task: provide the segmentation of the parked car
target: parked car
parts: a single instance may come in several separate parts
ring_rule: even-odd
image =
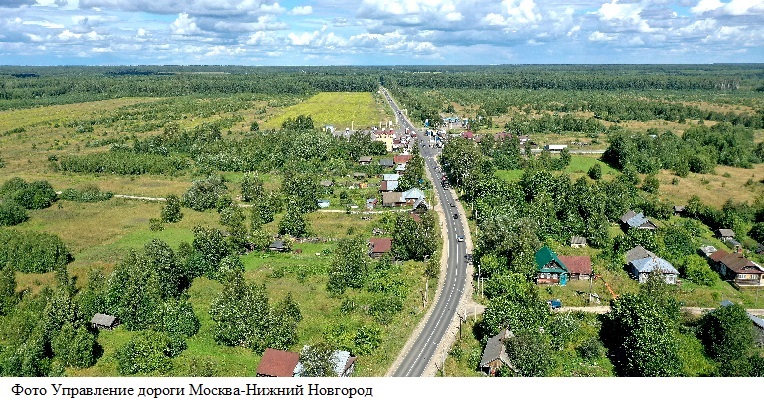
[[[562,303],[560,299],[551,299],[553,300],[548,300],[547,303],[550,307],[553,311],[562,307]]]

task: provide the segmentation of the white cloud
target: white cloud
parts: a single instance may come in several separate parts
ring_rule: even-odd
[[[201,31],[198,27],[196,23],[196,18],[192,17],[185,13],[181,13],[175,21],[170,26],[172,34],[179,35],[195,35],[201,33]]]
[[[617,39],[617,35],[613,34],[609,34],[598,31],[596,31],[591,34],[590,34],[588,38],[590,41],[599,42],[607,42],[614,41]]]
[[[695,6],[690,9],[691,13],[700,14],[709,11],[715,10],[725,5],[718,0],[700,0]]]
[[[309,6],[298,6],[293,8],[290,12],[290,14],[295,15],[309,15],[313,13],[313,9],[312,6],[308,5]]]

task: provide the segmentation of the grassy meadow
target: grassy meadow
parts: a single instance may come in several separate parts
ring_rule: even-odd
[[[320,128],[326,125],[334,125],[337,131],[347,128],[361,129],[379,125],[379,121],[386,122],[392,118],[389,107],[385,108],[383,102],[375,99],[371,93],[345,92],[322,92],[300,103],[287,107],[277,115],[266,120],[263,124],[263,128],[279,128],[286,119],[302,115],[311,116],[315,125]]]

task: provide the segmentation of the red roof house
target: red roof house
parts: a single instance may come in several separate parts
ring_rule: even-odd
[[[292,377],[299,362],[299,353],[267,348],[264,353],[256,370],[256,375],[266,377]]]
[[[568,268],[570,277],[572,279],[590,279],[592,272],[592,266],[590,256],[566,256],[560,255],[558,257],[563,264]]]
[[[369,241],[369,255],[373,258],[378,258],[391,251],[392,239],[390,238],[371,238]]]
[[[395,164],[406,163],[411,159],[412,155],[410,154],[398,154],[400,155],[395,155],[393,158]]]

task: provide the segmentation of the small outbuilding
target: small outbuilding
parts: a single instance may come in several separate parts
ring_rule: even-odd
[[[299,361],[300,354],[293,352],[279,350],[267,347],[256,370],[256,375],[260,377],[291,377],[295,375],[295,371]]]
[[[582,248],[587,246],[587,241],[585,237],[579,236],[572,236],[570,240],[570,246],[574,248]]]
[[[115,316],[99,313],[97,313],[92,317],[91,322],[92,327],[101,330],[103,329],[110,330],[118,326],[119,322]]]

